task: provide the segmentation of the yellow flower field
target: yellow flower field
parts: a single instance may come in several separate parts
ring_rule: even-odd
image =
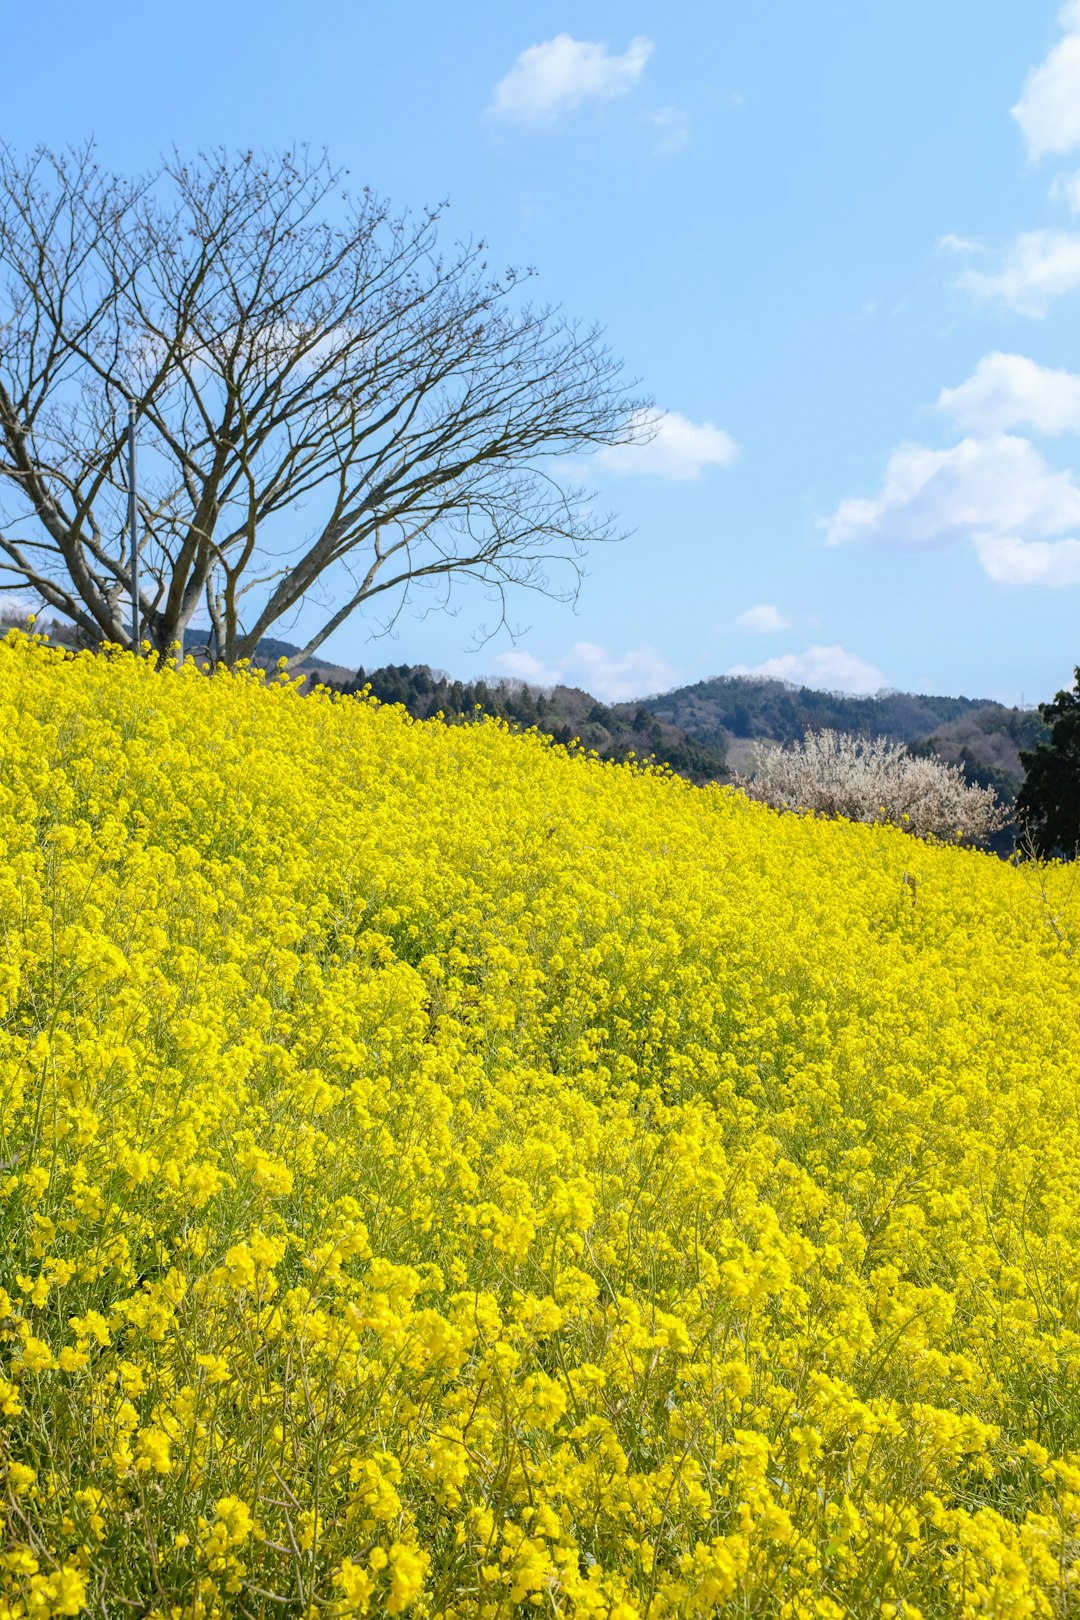
[[[66,656],[14,634],[0,645],[0,1236],[0,1454],[4,1516],[0,1616],[498,1616],[1059,1617],[1080,1612],[1080,965],[1072,950],[1071,868],[1038,872],[876,828],[780,816],[733,793],[575,756],[491,722],[453,728],[269,678],[155,669],[128,656]]]

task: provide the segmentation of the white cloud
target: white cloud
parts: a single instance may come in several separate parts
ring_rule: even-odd
[[[1080,214],[1080,170],[1071,174],[1058,175],[1051,184],[1049,195],[1053,201],[1064,201],[1072,215]]]
[[[995,351],[983,357],[971,377],[954,389],[943,389],[935,408],[951,417],[964,429],[982,435],[1025,425],[1038,434],[1055,436],[1067,431],[1080,431],[1080,374],[1044,367],[1022,355]]]
[[[738,454],[736,443],[728,433],[708,422],[695,424],[679,413],[670,411],[657,418],[642,417],[638,425],[643,437],[633,444],[606,447],[597,452],[595,461],[608,470],[618,473],[638,473],[680,481],[696,480],[707,466],[729,466]],[[651,437],[644,437],[652,428]]]
[[[832,546],[854,541],[904,549],[933,549],[982,534],[1006,536],[1025,532],[1044,539],[1080,525],[1080,491],[1070,473],[1053,470],[1029,440],[1000,433],[984,439],[966,438],[954,447],[939,451],[915,444],[904,444],[891,455],[884,475],[882,493],[875,499],[845,499],[826,525],[826,542]]]
[[[518,679],[532,685],[548,687],[557,684],[559,679],[558,671],[548,667],[540,660],[524,649],[514,649],[499,654],[495,660],[500,674],[511,679]]]
[[[489,112],[496,117],[522,123],[540,124],[553,122],[561,113],[573,110],[589,100],[609,100],[630,90],[638,81],[653,50],[653,43],[643,36],[636,36],[622,55],[611,54],[599,43],[577,40],[568,34],[560,34],[554,38],[523,50],[508,73],[496,84]]]
[[[755,666],[737,665],[730,669],[729,674],[779,679],[814,688],[855,693],[875,693],[887,685],[886,676],[876,666],[839,646],[813,646],[800,653],[790,653],[768,659]]]
[[[770,633],[777,632],[790,628],[790,622],[773,604],[761,604],[745,611],[737,618],[736,623],[740,628],[756,633]]]
[[[680,675],[653,646],[644,644],[619,655],[599,644],[583,641],[574,644],[564,658],[549,666],[523,649],[499,654],[496,662],[500,674],[544,686],[563,684],[578,686],[607,702],[627,701],[666,689],[676,683]]]
[[[1045,437],[1080,431],[1080,374],[1043,366],[1023,355],[995,351],[983,356],[972,375],[958,386],[941,390],[934,409],[950,418],[969,436],[946,450],[904,443],[890,455],[877,497],[845,499],[824,525],[828,545],[857,541],[887,547],[925,549],[970,542],[987,576],[1004,584],[1080,585],[1080,488],[1072,471],[1055,470],[1030,440],[1009,430],[1024,429]],[[1015,235],[994,268],[966,268],[955,283],[982,301],[993,302],[1030,317],[1043,317],[1055,300],[1080,289],[1080,231],[1044,227]],[[1032,160],[1080,149],[1080,0],[1065,0],[1058,14],[1063,34],[1043,61],[1028,73],[1020,99],[1012,110]],[[1049,195],[1080,215],[1080,171],[1055,177]],[[986,251],[979,242],[949,233],[937,245],[960,256]]]
[[[1051,301],[1080,288],[1080,233],[1045,228],[1018,235],[1008,249],[1000,268],[995,272],[965,271],[956,284],[983,300],[1002,303],[1019,313],[1034,317],[1044,316]]]
[[[46,617],[51,611],[37,596],[24,594],[17,589],[0,587],[0,612],[8,624],[17,623],[21,626],[29,616]]]
[[[605,646],[587,642],[578,642],[573,648],[563,676],[565,681],[568,673],[587,690],[609,701],[623,701],[657,692],[674,684],[679,674],[651,645],[641,645],[620,656],[613,655]]]
[[[1080,145],[1080,0],[1070,0],[1058,14],[1065,34],[1042,63],[1028,74],[1019,102],[1012,109],[1012,114],[1020,126],[1031,158],[1036,159],[1048,153],[1065,153]]]
[[[688,116],[683,110],[676,107],[666,107],[656,111],[649,116],[649,122],[658,134],[652,153],[657,156],[672,156],[685,149],[691,139]]]
[[[984,536],[975,538],[975,548],[983,567],[991,579],[1010,585],[1026,585],[1035,584],[1058,587],[1080,584],[1080,541],[1072,538],[1054,541],[1026,541],[1010,536]]]
[[[1080,527],[1080,490],[1071,473],[1054,470],[1029,440],[997,432],[984,440],[969,438],[942,452],[913,444],[902,445],[888,460],[881,494],[875,499],[846,499],[826,525],[826,541],[832,545],[854,542],[904,549],[931,549],[969,540],[989,576],[1007,583],[1069,584],[1077,582],[1075,540],[1056,538]]]

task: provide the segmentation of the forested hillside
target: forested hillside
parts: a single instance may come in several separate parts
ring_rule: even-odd
[[[655,757],[692,781],[723,780],[748,765],[754,742],[794,743],[809,730],[831,729],[903,742],[916,754],[932,755],[962,767],[968,782],[993,787],[1005,804],[1011,804],[1024,778],[1019,751],[1033,748],[1047,734],[1036,710],[1010,708],[990,700],[885,692],[872,697],[857,697],[746,677],[722,677],[635,702],[606,705],[580,689],[561,685],[548,690],[505,681],[463,683],[426,667],[401,664],[360,672],[348,690],[367,688],[384,703],[400,703],[420,719],[442,713],[450,719],[472,716],[478,709],[525,728],[534,725],[564,745],[575,739],[604,758]],[[1008,832],[994,842],[1000,854],[1013,847]]]
[[[690,737],[684,729],[652,714],[646,704],[634,702],[605,705],[580,688],[558,685],[551,689],[529,686],[518,681],[460,682],[428,667],[402,664],[365,671],[362,667],[346,691],[360,691],[366,688],[383,703],[400,703],[417,718],[429,718],[440,713],[450,721],[471,718],[478,712],[499,717],[522,729],[534,726],[564,746],[576,741],[605,759],[652,758],[669,765],[676,773],[698,783],[722,779],[728,775],[723,748]]]
[[[799,740],[807,730],[829,729],[888,738],[910,744],[925,739],[940,727],[976,710],[1001,708],[989,700],[884,692],[868,697],[816,690],[774,679],[720,676],[646,699],[645,706],[659,718],[680,726],[702,741],[724,743],[730,739],[768,739],[784,744]]]
[[[1012,802],[1026,775],[1020,759],[1021,751],[1034,749],[1049,733],[1036,709],[1005,708],[993,703],[983,707],[972,710],[941,726],[926,739],[912,745],[911,752],[933,754],[948,763],[961,765],[969,781],[993,788],[1004,801]]]

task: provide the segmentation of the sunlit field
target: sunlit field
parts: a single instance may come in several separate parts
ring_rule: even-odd
[[[1038,871],[880,828],[779,815],[730,791],[573,755],[490,722],[449,728],[360,700],[303,694],[282,678],[155,669],[128,656],[65,656],[17,635],[0,644],[0,1255],[0,1441],[5,1515],[0,1616],[506,1616],[687,1617],[1066,1616],[1080,1609],[1080,994],[1067,867]]]

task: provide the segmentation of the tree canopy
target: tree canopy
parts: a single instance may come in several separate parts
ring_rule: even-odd
[[[1053,702],[1039,705],[1039,713],[1050,729],[1050,737],[1033,751],[1021,753],[1027,775],[1016,802],[1017,817],[1041,852],[1048,855],[1075,856],[1080,846],[1080,666],[1076,666],[1073,689],[1058,691]]]
[[[138,632],[160,651],[180,641],[196,615],[209,616],[213,656],[228,662],[247,656],[272,627],[316,603],[321,617],[293,662],[307,658],[349,615],[366,606],[385,628],[424,586],[442,606],[465,577],[484,586],[501,623],[512,587],[572,597],[585,544],[612,535],[612,524],[565,475],[566,458],[649,434],[648,402],[632,397],[599,331],[525,297],[532,270],[491,272],[482,241],[441,244],[443,209],[397,214],[368,190],[350,196],[326,157],[208,154],[189,164],[176,155],[135,179],[104,173],[90,147],[61,153],[0,151],[0,581],[5,589],[33,592],[90,640],[129,644],[131,580],[125,435],[130,399],[138,429]]]

